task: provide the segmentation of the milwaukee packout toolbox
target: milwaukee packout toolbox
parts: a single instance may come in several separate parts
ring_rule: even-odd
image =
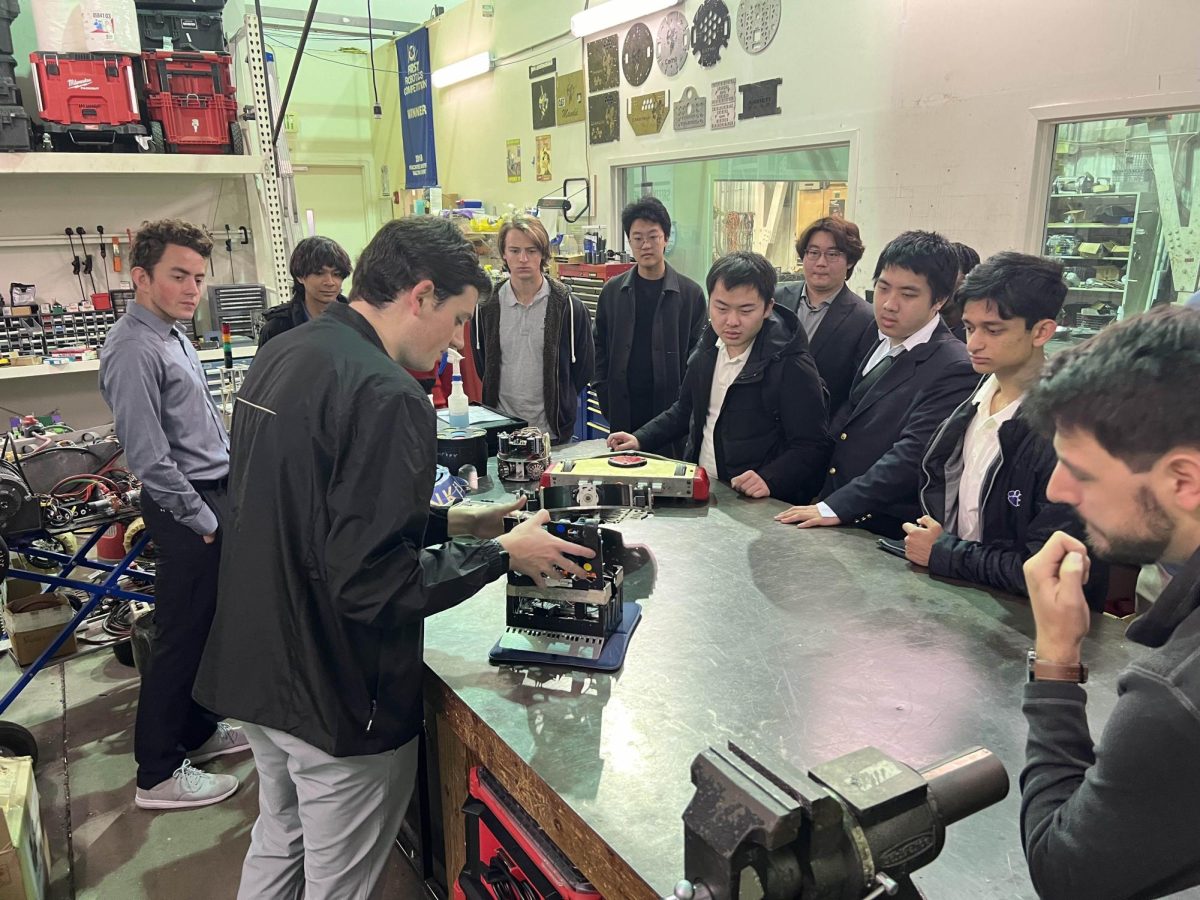
[[[32,52],[30,56],[32,80],[36,96],[39,115],[56,146],[89,145],[113,145],[123,136],[146,134],[134,79],[133,57],[125,54]]]
[[[146,88],[148,94],[167,93],[177,95],[224,96],[231,100],[235,100],[235,87],[232,76],[232,57],[229,53],[181,51],[147,51],[142,54]]]
[[[237,107],[232,76],[232,56],[226,52],[150,51],[142,54],[153,151],[200,154],[243,153],[242,133],[237,122]]]
[[[477,766],[470,771],[468,797],[463,807],[467,848],[466,864],[452,887],[452,900],[604,900],[595,889],[486,769]]]

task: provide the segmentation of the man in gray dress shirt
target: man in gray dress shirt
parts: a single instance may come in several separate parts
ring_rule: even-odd
[[[178,220],[160,220],[141,227],[128,254],[137,299],[108,335],[101,354],[100,391],[112,411],[128,469],[142,481],[141,503],[144,521],[157,549],[155,637],[150,661],[142,675],[135,731],[137,773],[136,806],[149,809],[193,808],[221,801],[236,792],[238,781],[231,775],[213,775],[194,768],[194,764],[250,748],[243,735],[191,700],[192,686],[215,610],[221,523],[227,511],[226,484],[229,467],[229,439],[210,392],[198,357],[176,322],[191,319],[200,299],[212,242],[202,229]]]

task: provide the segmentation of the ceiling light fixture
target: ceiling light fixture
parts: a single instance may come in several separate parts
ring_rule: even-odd
[[[572,33],[578,37],[585,37],[598,32],[608,30],[635,19],[645,17],[680,4],[683,0],[610,0],[602,5],[582,11],[572,16],[570,23]]]
[[[486,51],[437,69],[432,72],[431,79],[432,85],[437,88],[442,88],[489,72],[495,66],[490,52]]]

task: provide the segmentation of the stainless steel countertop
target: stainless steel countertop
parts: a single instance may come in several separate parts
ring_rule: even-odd
[[[979,743],[999,755],[1012,782],[1007,800],[950,828],[944,853],[914,878],[932,900],[1035,898],[1020,845],[1018,776],[1023,763],[1026,729],[1020,706],[1026,651],[1032,645],[1033,623],[1027,603],[969,586],[941,581],[876,548],[874,535],[845,528],[800,530],[773,522],[780,502],[746,500],[718,483],[707,507],[660,508],[651,518],[619,524],[627,542],[648,544],[657,563],[627,577],[626,599],[639,599],[645,609],[622,670],[614,675],[587,675],[552,669],[522,671],[489,665],[486,655],[504,628],[504,584],[498,581],[467,602],[426,622],[425,663],[618,853],[654,888],[666,896],[684,874],[682,813],[692,796],[690,764],[700,750],[731,740],[778,754],[804,770],[869,743],[918,768]],[[1142,649],[1123,640],[1124,623],[1105,617],[1096,622],[1083,652],[1091,667],[1089,714],[1093,736],[1098,737],[1115,701],[1116,675]],[[600,442],[590,442],[555,456],[603,452]]]

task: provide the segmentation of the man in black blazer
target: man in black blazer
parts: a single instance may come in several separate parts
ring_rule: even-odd
[[[876,266],[874,307],[879,343],[859,368],[848,400],[830,425],[835,448],[819,504],[793,507],[776,517],[780,522],[808,527],[845,524],[860,525],[876,533],[895,538],[903,537],[902,523],[919,514],[918,497],[920,462],[933,432],[975,388],[979,378],[972,368],[965,348],[943,324],[938,313],[953,292],[959,264],[953,246],[937,233],[913,231],[898,236],[884,249]]]
[[[778,284],[775,293],[775,303],[796,313],[808,338],[810,351],[828,390],[830,416],[835,417],[847,399],[858,368],[879,341],[872,307],[848,287],[847,280],[862,257],[864,248],[857,225],[840,217],[826,217],[813,222],[796,241],[796,251],[803,264],[804,280]]]

